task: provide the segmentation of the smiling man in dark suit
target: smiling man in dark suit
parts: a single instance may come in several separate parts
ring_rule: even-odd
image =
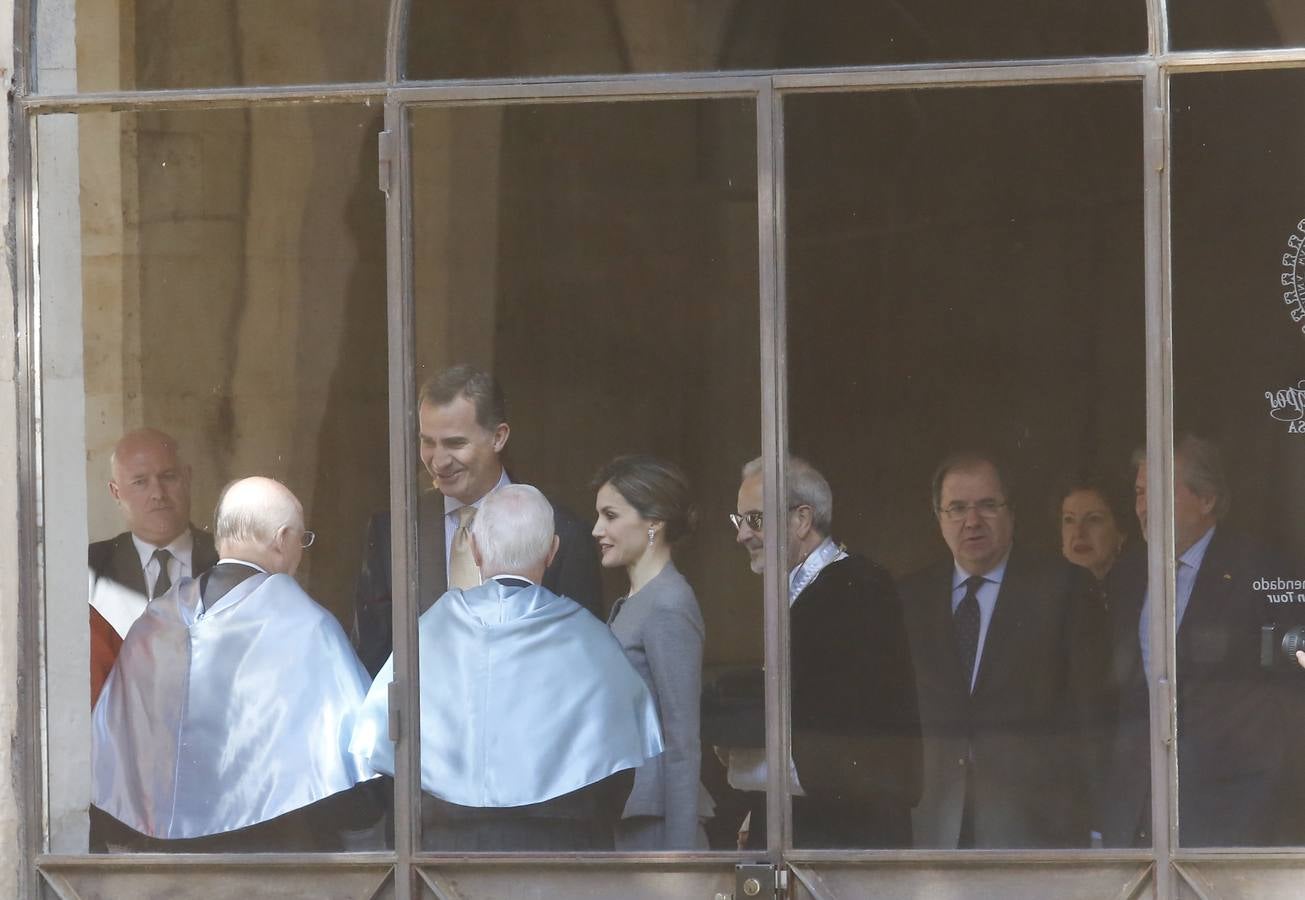
[[[93,629],[100,627],[97,616],[122,638],[144,610],[149,599],[163,593],[182,578],[193,576],[211,567],[218,560],[211,535],[189,524],[191,469],[181,458],[175,439],[158,429],[144,428],[127,433],[118,441],[111,458],[111,479],[107,486],[129,529],[111,539],[90,543],[88,553]]]
[[[418,613],[424,612],[449,588],[472,588],[482,582],[470,552],[470,530],[478,505],[492,490],[512,482],[500,460],[510,435],[503,392],[492,375],[468,365],[458,365],[435,374],[421,389],[419,399],[421,458],[434,488],[420,495],[418,505]],[[391,533],[389,513],[380,513],[369,522],[364,563],[356,585],[354,639],[361,660],[374,676],[392,651]],[[558,504],[553,504],[555,528],[561,547],[544,574],[542,585],[556,594],[569,597],[600,618],[601,585],[597,553],[587,526]]]
[[[917,848],[1086,847],[1090,838],[1090,787],[1098,771],[1104,702],[1105,663],[1101,656],[1104,615],[1089,605],[1079,572],[1058,557],[1043,560],[1014,551],[1015,518],[1004,478],[994,458],[973,452],[951,455],[937,468],[932,485],[933,508],[952,560],[903,581],[901,593],[915,667],[924,745],[924,790],[913,820]]]
[[[1175,436],[1174,527],[1175,540],[1176,684],[1180,843],[1186,846],[1267,846],[1302,843],[1300,767],[1293,751],[1305,713],[1305,684],[1292,667],[1266,668],[1260,662],[1261,627],[1277,624],[1277,633],[1302,621],[1296,604],[1271,604],[1266,593],[1252,588],[1257,579],[1296,578],[1287,563],[1254,540],[1222,522],[1231,502],[1218,448],[1208,440],[1188,433]],[[1107,584],[1114,603],[1115,675],[1121,681],[1119,722],[1104,799],[1103,830],[1107,846],[1147,846],[1150,842],[1149,680],[1156,675],[1147,639],[1150,604],[1159,600],[1148,587],[1146,553],[1136,553],[1119,561]],[[1148,479],[1144,450],[1134,453],[1136,512],[1145,538],[1148,518]]]

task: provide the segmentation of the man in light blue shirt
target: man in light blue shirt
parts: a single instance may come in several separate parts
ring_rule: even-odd
[[[1298,683],[1298,671],[1265,669],[1259,657],[1262,626],[1288,627],[1301,617],[1296,604],[1273,604],[1267,594],[1254,588],[1257,580],[1295,579],[1297,572],[1263,545],[1224,522],[1230,496],[1217,446],[1193,434],[1175,435],[1174,490],[1176,669],[1171,678],[1176,694],[1180,842],[1186,846],[1268,846],[1300,843],[1305,836],[1301,811],[1303,796],[1292,749],[1299,723],[1305,718],[1305,684]],[[1138,553],[1118,563],[1106,582],[1116,621],[1115,670],[1120,680],[1118,723],[1101,816],[1105,844],[1112,846],[1149,846],[1152,817],[1149,800],[1151,743],[1167,736],[1150,734],[1149,690],[1163,669],[1149,646],[1151,610],[1163,595],[1157,585],[1148,585],[1146,554]],[[1147,534],[1149,481],[1144,450],[1134,453],[1136,510],[1144,538]]]

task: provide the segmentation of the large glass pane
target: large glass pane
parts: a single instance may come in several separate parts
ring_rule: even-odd
[[[715,845],[734,849],[741,812],[722,802],[723,771],[712,750],[714,730],[728,714],[743,719],[760,746],[764,725],[760,698],[732,688],[734,671],[754,671],[762,652],[760,588],[729,528],[740,467],[759,447],[757,224],[755,130],[752,100],[416,109],[412,122],[420,446],[418,646],[422,681],[422,847],[435,851],[706,848],[713,818],[726,824]],[[366,661],[380,667],[389,655],[387,587],[371,584],[359,595],[360,623],[376,622]],[[729,700],[700,716],[702,685]],[[560,545],[547,566],[548,538],[555,533]]]
[[[79,786],[80,826],[55,805],[55,836],[78,830],[84,848],[86,791],[90,790],[93,850],[311,850],[381,848],[385,844],[382,785],[348,751],[352,713],[371,682],[348,640],[363,523],[388,497],[384,199],[374,180],[379,112],[360,106],[59,116],[39,120],[41,297],[44,419],[45,485],[48,666],[52,784]],[[89,556],[91,686],[87,680],[84,552]],[[282,483],[252,482],[226,495],[216,524],[214,512],[226,484],[256,474]],[[97,699],[87,742],[86,696]]]
[[[39,89],[47,93],[379,81],[384,79],[389,0],[276,0],[272,3],[225,0],[77,0],[70,2],[38,2]]]
[[[1141,94],[1136,84],[803,95],[785,99],[790,450],[788,511],[765,511],[786,529],[791,592],[793,800],[796,845],[814,847],[1086,847],[1100,841],[1108,810],[1102,807],[1116,702],[1108,624],[1114,563],[1144,552],[1123,494],[1130,451],[1144,436]]]
[[[412,6],[406,76],[413,79],[478,78],[831,67],[936,61],[1078,56],[1145,52],[1147,42],[1145,4],[1137,0],[1003,0],[999,3],[963,4],[933,0],[906,4],[890,0],[834,0],[816,4],[785,0],[635,3],[568,0],[522,3],[509,0],[433,0]]]
[[[1292,0],[1169,0],[1170,44],[1176,50],[1292,47],[1305,44],[1305,8]]]
[[[1175,466],[1178,752],[1180,839],[1187,846],[1305,844],[1305,770],[1298,753],[1305,714],[1305,674],[1283,647],[1283,638],[1305,622],[1305,594],[1301,566],[1305,537],[1299,510],[1305,487],[1301,477],[1302,423],[1305,269],[1299,262],[1305,237],[1304,130],[1289,117],[1263,116],[1263,109],[1289,108],[1305,99],[1305,76],[1296,70],[1177,77],[1172,84],[1173,231]]]

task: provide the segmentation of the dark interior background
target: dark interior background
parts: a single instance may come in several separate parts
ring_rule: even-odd
[[[1289,434],[1287,423],[1273,419],[1264,393],[1296,386],[1305,376],[1305,335],[1284,301],[1283,262],[1291,236],[1305,237],[1296,227],[1305,216],[1305,181],[1301,181],[1305,133],[1297,116],[1275,114],[1305,102],[1305,73],[1286,70],[1177,76],[1173,82],[1173,331],[1175,366],[1175,413],[1178,425],[1215,437],[1223,451],[1233,499],[1229,520],[1298,559],[1305,558],[1305,526],[1298,506],[1304,488],[1305,434]]]
[[[511,0],[429,0],[412,4],[406,75],[413,79],[470,78],[826,67],[953,60],[1110,55],[1145,52],[1147,43],[1145,0],[1010,0],[968,4],[939,0],[827,0],[817,3],[782,0],[668,0],[653,4],[627,4],[602,0],[540,0],[524,4]]]
[[[790,446],[825,471],[835,491],[835,533],[848,545],[876,557],[899,576],[948,555],[930,508],[930,475],[949,452],[974,446],[995,451],[1005,459],[1015,496],[1018,544],[1059,551],[1057,490],[1064,478],[1092,471],[1131,491],[1127,457],[1145,437],[1143,240],[1139,89],[1134,85],[1016,87],[794,96],[785,100],[788,233]]]

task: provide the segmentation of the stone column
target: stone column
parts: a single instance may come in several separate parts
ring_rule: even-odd
[[[13,750],[22,743],[18,698],[18,654],[19,560],[18,503],[19,494],[17,448],[18,383],[15,377],[16,336],[13,325],[17,320],[14,257],[16,234],[10,197],[16,186],[11,182],[12,156],[7,152],[0,155],[0,220],[4,226],[3,262],[0,266],[0,422],[5,423],[0,429],[0,533],[16,537],[0,541],[0,774],[0,878],[0,896],[19,897],[23,861],[20,840],[23,812],[20,788],[23,777]],[[0,75],[9,83],[13,72],[13,30],[14,12],[12,0],[0,0],[0,61]],[[0,147],[10,147],[10,116],[0,119]]]

